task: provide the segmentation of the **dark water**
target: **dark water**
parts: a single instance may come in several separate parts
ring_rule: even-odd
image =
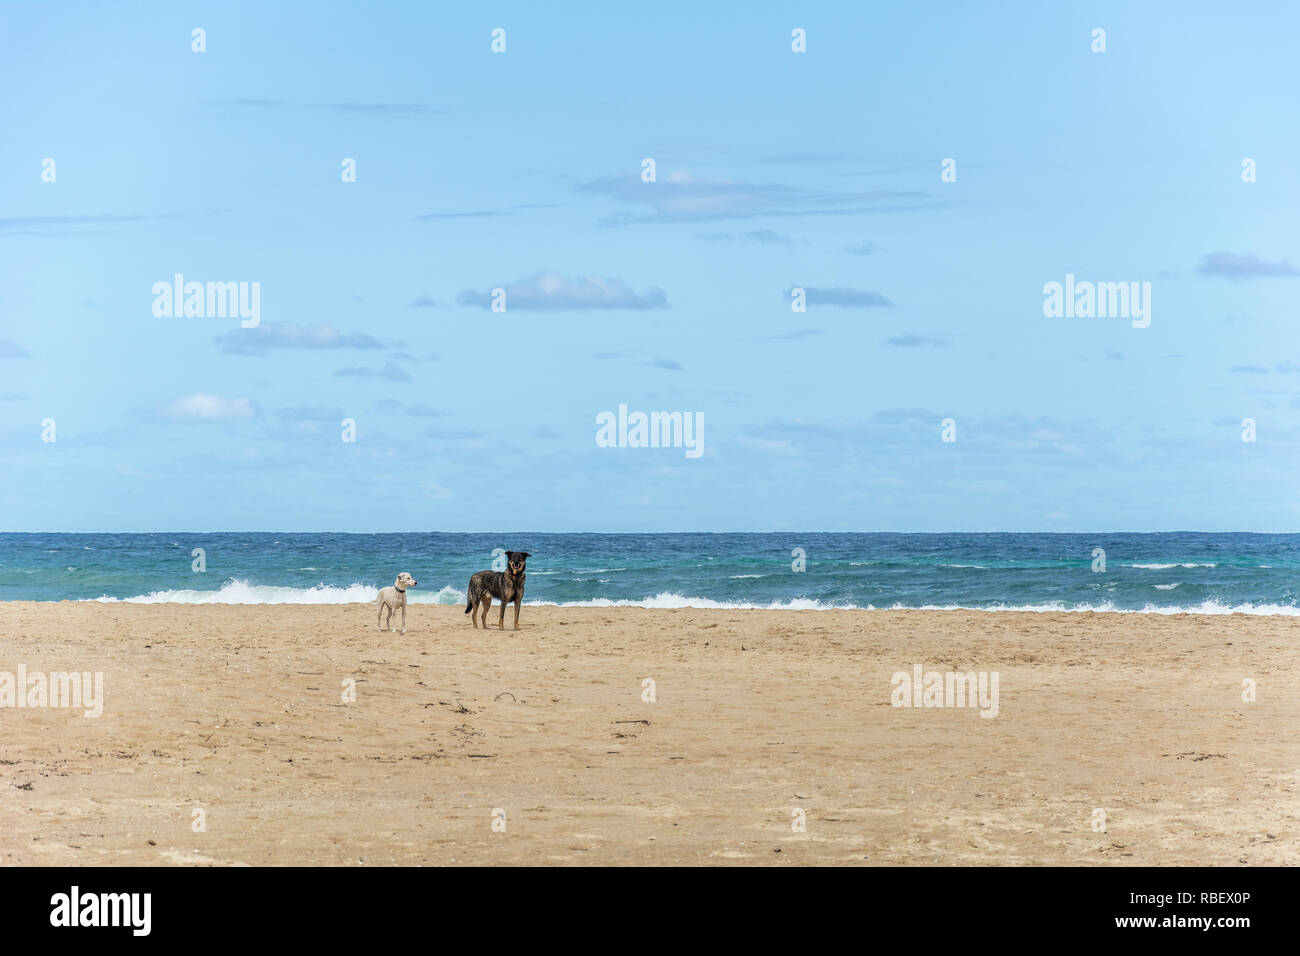
[[[528,603],[631,604],[660,607],[717,606],[824,608],[952,607],[1174,612],[1182,611],[1299,614],[1300,535],[1196,533],[1126,534],[541,534],[407,534],[167,533],[163,534],[0,534],[0,600],[108,599],[184,603],[338,603],[370,600],[403,569],[420,581],[412,601],[462,603],[469,574],[492,565],[494,547],[528,551]],[[206,571],[193,571],[195,548],[205,549]],[[794,548],[804,549],[805,570],[793,571]],[[1105,570],[1093,570],[1095,548],[1105,550]]]

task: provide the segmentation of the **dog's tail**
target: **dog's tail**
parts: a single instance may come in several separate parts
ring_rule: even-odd
[[[473,605],[473,602],[467,590],[467,604],[465,610],[466,614],[470,613]]]

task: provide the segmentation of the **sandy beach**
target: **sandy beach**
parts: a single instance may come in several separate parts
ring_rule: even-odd
[[[103,714],[96,719],[75,708],[0,707],[0,863],[11,865],[769,864],[864,865],[1256,865],[1300,863],[1300,621],[1292,617],[924,611],[790,611],[524,607],[519,631],[474,630],[459,606],[411,606],[407,634],[377,633],[372,605],[258,606],[12,602],[0,605],[0,673],[103,672]],[[920,664],[925,671],[998,672],[998,713],[986,719],[976,707],[899,707],[891,705],[891,676]],[[1256,701],[1242,701],[1244,679],[1256,681]]]

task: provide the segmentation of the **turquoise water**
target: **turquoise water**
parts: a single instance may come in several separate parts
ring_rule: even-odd
[[[543,534],[393,534],[179,533],[155,534],[0,534],[0,600],[115,600],[188,603],[338,603],[368,601],[402,569],[419,581],[411,601],[462,604],[469,574],[492,566],[494,547],[529,551],[526,603],[818,609],[835,607],[886,608],[958,607],[1004,609],[1300,614],[1300,535],[1193,533],[1131,534]],[[206,570],[195,572],[192,551],[203,548]],[[1105,571],[1093,571],[1095,548],[1105,550]],[[793,571],[796,547],[803,550],[805,570]]]

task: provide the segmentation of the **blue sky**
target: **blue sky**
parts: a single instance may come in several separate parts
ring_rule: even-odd
[[[3,530],[663,531],[716,530],[1300,530],[1300,356],[1295,329],[1300,291],[1300,126],[1295,105],[1295,4],[749,4],[742,15],[669,2],[613,13],[596,5],[493,4],[461,13],[423,2],[327,10],[311,4],[32,5],[0,8],[0,182],[0,463]],[[260,327],[246,331],[231,317],[155,317],[153,285],[178,273],[188,280],[261,283]],[[597,447],[596,415],[619,408],[701,413],[705,450]],[[1151,320],[1044,317],[1043,285],[1077,279],[1151,283]],[[488,309],[492,288],[508,291],[504,314]],[[807,312],[791,311],[791,289],[807,289]],[[792,29],[806,30],[807,53],[791,51]],[[357,441],[342,442],[341,419],[356,420]],[[942,419],[956,420],[956,442],[941,442]],[[193,28],[206,31],[206,53],[191,51]],[[656,160],[656,182],[641,181],[643,158]],[[356,159],[356,182],[341,181],[343,159]],[[1256,420],[1256,442],[1242,442],[1242,419]],[[956,182],[940,181],[944,159],[956,160]],[[1242,182],[1242,159],[1255,160],[1256,182]],[[1094,28],[1106,30],[1106,52],[1092,52]],[[506,30],[506,52],[491,52],[496,27]]]

